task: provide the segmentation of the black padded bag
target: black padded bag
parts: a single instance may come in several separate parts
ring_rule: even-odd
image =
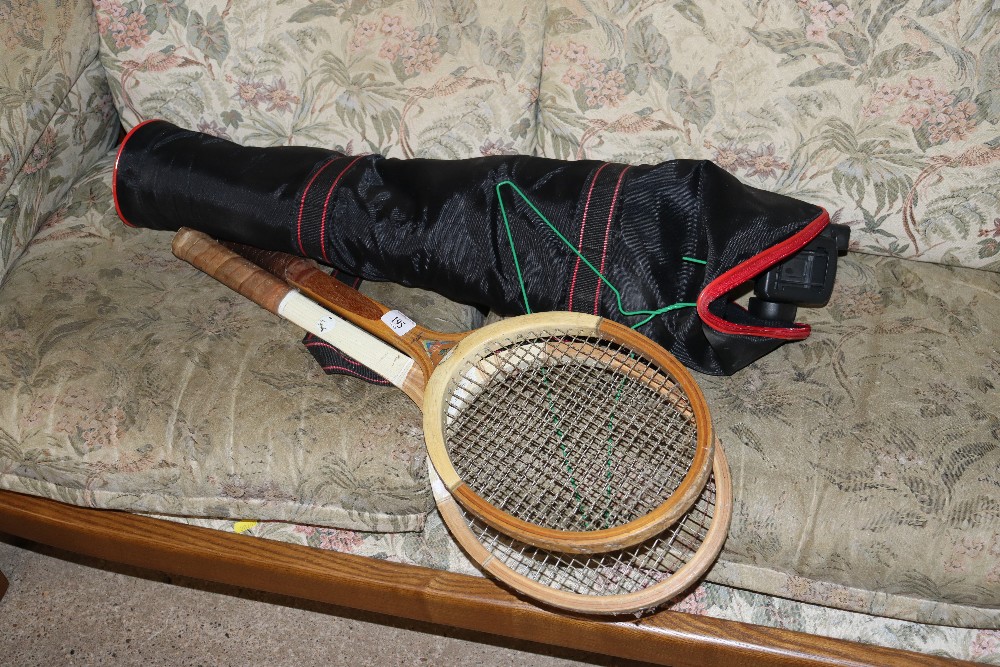
[[[690,304],[656,316],[637,328],[697,371],[729,375],[788,341],[801,340],[810,334],[808,325],[758,318],[731,300],[733,291],[803,248],[829,224],[829,215],[819,206],[749,187],[709,161],[675,160],[655,165],[629,165],[587,160],[566,161],[526,156],[492,156],[462,160],[392,159],[376,155],[352,156],[312,147],[247,147],[158,120],[134,127],[121,146],[115,168],[114,189],[117,211],[127,225],[164,230],[193,227],[217,238],[306,256],[362,279],[393,282],[435,291],[449,298],[510,316],[530,311],[569,310],[598,314],[634,326],[649,315],[627,316],[621,312],[654,311],[675,304]],[[610,284],[622,294],[620,307]],[[606,283],[581,258],[605,275]]]

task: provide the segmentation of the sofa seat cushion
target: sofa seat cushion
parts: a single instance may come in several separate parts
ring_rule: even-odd
[[[33,242],[0,291],[0,403],[5,415],[0,437],[0,487],[80,504],[163,514],[280,521],[369,532],[419,529],[432,504],[427,490],[418,411],[398,392],[343,377],[324,377],[298,341],[300,333],[169,255],[170,234],[123,228],[109,201],[110,158],[91,171]],[[1000,400],[1000,276],[995,273],[858,254],[846,257],[830,307],[801,313],[815,331],[729,378],[700,377],[733,469],[735,505],[730,539],[707,578],[730,586],[845,609],[928,622],[985,627],[1000,626],[1000,504]],[[380,299],[408,310],[430,327],[461,330],[471,323],[471,312],[427,294],[381,285]]]
[[[300,341],[303,333],[171,256],[171,234],[125,228],[115,214],[110,193],[111,155],[79,182],[63,206],[49,220],[8,275],[0,295],[0,487],[89,506],[197,516],[274,519],[373,531],[416,531],[433,505],[427,481],[419,411],[400,391],[323,373]],[[469,310],[430,294],[387,285],[377,295],[434,329],[469,329]]]
[[[715,581],[762,592],[871,613],[936,622],[997,627],[1000,622],[1000,274],[854,253],[843,259],[836,288],[828,308],[799,312],[814,328],[809,340],[788,345],[730,378],[700,378],[732,466],[735,504],[730,536],[720,560],[709,576]]]

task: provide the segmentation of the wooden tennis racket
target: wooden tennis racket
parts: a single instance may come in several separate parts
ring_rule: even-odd
[[[543,550],[520,542],[494,529],[458,505],[432,467],[428,466],[435,500],[446,526],[469,557],[486,572],[519,592],[552,606],[576,612],[609,615],[650,611],[683,592],[696,582],[715,561],[727,537],[732,511],[732,485],[727,461],[720,443],[715,443],[713,473],[694,505],[673,524],[658,534],[638,544],[616,551],[593,554],[577,554]]]
[[[308,330],[385,377],[422,407],[429,458],[452,496],[473,515],[500,532],[532,546],[569,553],[605,552],[637,544],[661,532],[695,504],[709,475],[714,441],[709,413],[699,388],[685,368],[663,349],[628,328],[603,318],[577,313],[543,313],[512,318],[459,336],[436,334],[409,321],[402,332],[383,318],[397,314],[315,269],[308,288],[315,301],[294,290],[280,278],[197,231],[181,230],[174,239],[174,253],[257,303]],[[407,354],[402,354],[336,316],[324,304]],[[427,351],[436,346],[453,348],[444,361]]]
[[[310,260],[281,252],[269,251],[238,243],[219,241],[220,244],[280,278],[309,298],[388,343],[411,358],[418,367],[425,381],[430,378],[434,370],[452,348],[471,332],[448,333],[430,330],[419,325],[404,313],[391,309],[333,278]],[[424,383],[414,382],[402,388],[419,407],[423,405]]]

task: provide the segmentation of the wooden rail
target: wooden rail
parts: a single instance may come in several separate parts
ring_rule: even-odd
[[[84,508],[0,490],[0,532],[84,555],[161,572],[242,587],[249,585],[257,590],[485,633],[673,667],[704,665],[755,665],[781,667],[812,665],[855,667],[931,666],[971,664],[937,657],[783,630],[669,611],[634,620],[606,621],[543,609],[487,579],[366,558],[169,522],[122,512]]]

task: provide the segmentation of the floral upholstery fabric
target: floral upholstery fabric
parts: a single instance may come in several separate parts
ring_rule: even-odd
[[[800,0],[796,2],[697,0],[650,2],[603,0],[584,5],[566,0],[550,0],[539,98],[540,150],[550,157],[607,159],[628,162],[657,162],[671,157],[712,159],[751,185],[788,194],[827,207],[834,221],[851,225],[855,250],[1000,271],[1000,15],[993,1],[958,2],[951,0]]]
[[[804,342],[789,344],[731,378],[700,377],[721,441],[725,444],[733,473],[735,506],[731,532],[720,562],[710,574],[713,581],[831,606],[939,623],[1000,626],[1000,314],[1000,274],[853,253],[843,261],[830,307],[801,314],[813,325],[813,335]]]
[[[107,152],[117,135],[118,125],[103,69],[96,63],[97,49],[93,11],[90,0],[55,3],[13,0],[0,3],[0,160],[0,282],[48,214],[61,203],[75,176]]]
[[[502,153],[531,153],[534,149],[533,109],[540,68],[544,4],[524,1],[417,3],[398,2],[347,3],[330,0],[278,2],[255,0],[228,4],[207,0],[149,3],[96,0],[102,57],[126,128],[149,118],[163,118],[176,124],[256,145],[305,144],[398,157],[458,157]]]
[[[64,204],[35,237],[0,293],[0,487],[89,506],[202,516],[266,518],[368,530],[417,530],[431,506],[419,411],[400,391],[324,374],[300,342],[301,332],[170,255],[170,234],[125,228],[115,214],[110,193],[111,155],[78,183]],[[468,329],[468,309],[430,294],[389,285],[369,285],[382,298],[436,329]]]

